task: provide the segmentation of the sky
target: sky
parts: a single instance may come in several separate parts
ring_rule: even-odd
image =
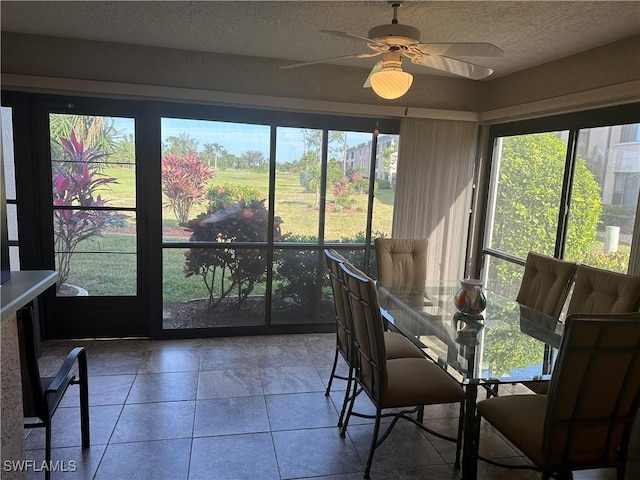
[[[182,119],[162,118],[162,140],[165,144],[168,137],[174,136],[178,137],[185,133],[197,141],[200,151],[205,143],[218,144],[225,148],[229,153],[239,156],[250,150],[260,152],[268,159],[269,153],[270,127],[263,125],[241,124],[237,123]],[[299,160],[303,153],[303,140],[300,128],[278,127],[277,132],[277,143],[276,158],[278,162],[289,162]],[[115,128],[125,135],[133,134],[133,119],[125,118],[115,118]],[[371,133],[349,132],[347,138],[349,146],[354,146],[371,140]]]

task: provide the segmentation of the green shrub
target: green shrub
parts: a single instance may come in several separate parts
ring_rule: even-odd
[[[239,248],[210,248],[196,247],[188,250],[185,255],[186,259],[184,269],[185,276],[200,275],[209,292],[209,309],[213,308],[234,291],[237,290],[238,298],[238,307],[250,294],[258,283],[264,278],[266,263],[263,249]],[[203,213],[188,222],[187,228],[192,231],[191,241],[224,243],[233,241],[240,242],[266,242],[268,229],[268,212],[264,205],[264,201],[252,200],[248,202],[241,200],[227,208],[212,214]],[[221,285],[220,298],[214,300],[214,289],[217,284]]]
[[[391,184],[388,179],[380,179],[376,181],[377,188],[383,190],[390,190],[391,188]]]
[[[603,209],[600,221],[599,228],[603,232],[606,226],[619,226],[621,233],[631,234],[633,231],[633,227],[634,217],[631,211],[626,207],[622,205],[603,205]]]
[[[584,253],[581,259],[581,263],[594,267],[606,270],[622,273],[627,273],[629,262],[629,254],[621,251],[609,253],[594,251]]]
[[[215,185],[207,189],[206,198],[208,202],[207,213],[214,213],[228,208],[242,200],[249,202],[253,200],[261,200],[263,196],[260,190],[249,186],[242,186],[225,183],[221,185]]]

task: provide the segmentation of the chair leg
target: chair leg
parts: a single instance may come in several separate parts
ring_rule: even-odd
[[[51,474],[50,470],[51,464],[51,423],[49,418],[45,425],[45,461],[46,465],[45,472],[45,480],[50,480],[50,476]]]
[[[78,357],[79,369],[78,374],[79,378],[81,429],[81,434],[82,448],[88,448],[90,445],[90,430],[89,407],[88,380],[88,375],[86,357],[86,352],[83,351]]]
[[[482,417],[476,412],[475,420],[473,422],[473,426],[474,430],[473,435],[473,461],[476,466],[479,458],[479,449],[480,437],[481,423]],[[465,465],[466,467],[466,460]]]
[[[352,413],[356,398],[358,391],[358,385],[357,381],[353,380],[353,387],[352,385],[353,392],[351,395],[348,409],[344,420],[342,426],[340,433],[340,437],[345,437],[348,424],[350,418]]]
[[[376,407],[376,416],[374,430],[372,437],[369,454],[365,469],[364,476],[365,480],[370,478],[369,474],[370,474],[371,467],[374,454],[377,444],[379,431],[380,427],[381,417],[381,409]]]
[[[339,351],[338,353],[338,348],[336,347],[333,364],[330,376],[327,387],[325,392],[325,396],[329,396],[330,395],[330,391],[337,366]]]
[[[353,368],[349,366],[349,369],[346,389],[341,410],[339,416],[338,427],[342,426],[345,414],[347,409],[348,401],[350,397],[351,391],[354,385],[353,376]]]
[[[465,407],[464,401],[460,403],[459,418],[457,435],[456,448],[456,454],[454,463],[454,467],[459,468],[460,466],[460,459],[462,443],[463,430]],[[478,425],[478,433],[479,431],[479,423]],[[478,441],[476,438],[476,446]]]

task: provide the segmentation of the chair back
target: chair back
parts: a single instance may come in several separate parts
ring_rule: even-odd
[[[375,402],[380,400],[386,387],[386,354],[383,322],[374,281],[364,273],[349,264],[345,263],[341,265],[350,304],[353,323],[353,341],[355,350],[354,355],[356,363],[356,375],[361,385]]]
[[[521,304],[557,318],[561,312],[567,297],[577,266],[576,262],[570,262],[533,252],[528,253],[523,276],[516,301]]]
[[[568,306],[567,315],[576,314],[599,314],[628,313],[640,310],[640,276],[627,275],[591,267],[582,264],[577,267],[574,289]]]
[[[567,318],[565,330],[549,389],[544,431],[543,452],[548,467],[555,466],[566,470],[624,465],[633,421],[640,405],[640,313],[613,315],[573,315]]]
[[[421,306],[424,301],[424,287],[426,279],[427,253],[428,239],[410,239],[376,238],[374,242],[377,262],[378,284],[388,289],[393,293],[400,296],[407,296],[410,303]]]
[[[348,261],[333,249],[325,249],[324,253],[333,293],[336,312],[338,343],[338,348],[346,359],[351,359],[351,345],[352,341],[351,337],[352,325],[351,315],[349,303],[345,290],[342,272],[340,268],[341,264]]]
[[[48,417],[47,405],[44,400],[44,394],[41,381],[36,350],[36,343],[34,321],[34,316],[30,306],[17,311],[17,321],[18,339],[19,345],[24,417],[35,417],[43,419]]]

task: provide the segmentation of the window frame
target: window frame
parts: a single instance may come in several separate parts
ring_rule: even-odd
[[[558,215],[556,242],[554,253],[555,258],[563,258],[568,225],[568,217],[573,179],[573,172],[578,144],[578,132],[583,129],[640,123],[640,103],[622,105],[545,117],[491,125],[487,136],[486,151],[484,166],[484,180],[481,188],[482,196],[482,204],[478,214],[479,219],[477,240],[473,252],[474,257],[480,259],[475,265],[474,273],[479,279],[484,271],[487,260],[492,256],[524,267],[525,259],[488,247],[486,241],[490,226],[488,214],[491,203],[491,197],[495,191],[495,173],[493,157],[497,138],[558,131],[569,131],[565,161],[563,184]],[[634,232],[635,237],[640,232]]]

